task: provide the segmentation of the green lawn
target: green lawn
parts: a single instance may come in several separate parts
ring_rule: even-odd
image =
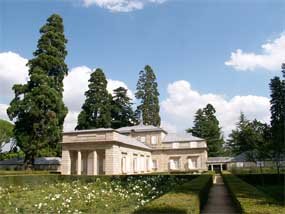
[[[161,175],[139,176],[120,176],[82,177],[68,177],[56,175],[50,175],[30,176],[6,176],[0,177],[0,213],[131,213],[148,202],[169,191],[177,186],[198,176],[174,176],[170,175],[166,176]]]
[[[285,202],[285,189],[284,185],[265,185],[263,186],[256,186],[256,188],[262,191],[266,194],[272,197],[276,200],[282,203],[282,201],[284,206]]]

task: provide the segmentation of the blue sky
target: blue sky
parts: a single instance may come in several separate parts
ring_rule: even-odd
[[[120,12],[110,8],[108,4],[102,5],[102,0],[46,1],[0,0],[0,49],[0,53],[14,52],[26,59],[30,59],[35,48],[39,35],[39,28],[44,24],[47,17],[53,13],[58,13],[64,18],[65,32],[68,42],[68,54],[66,61],[70,69],[80,66],[91,68],[101,67],[108,78],[124,82],[134,92],[139,70],[147,64],[152,66],[157,76],[161,102],[166,101],[170,96],[167,87],[180,79],[190,84],[191,89],[205,95],[209,93],[222,96],[228,101],[236,96],[246,96],[250,95],[265,98],[269,96],[268,81],[275,75],[279,75],[280,70],[268,62],[269,66],[256,64],[251,68],[241,70],[234,66],[224,64],[231,59],[231,53],[240,48],[244,53],[263,54],[262,45],[267,43],[271,44],[283,35],[285,27],[285,1],[279,0],[272,1],[258,0],[251,1],[239,0],[228,1],[224,0],[168,0],[150,4],[150,0],[130,0],[129,2],[142,2],[144,8],[136,8],[127,12]],[[166,117],[168,111],[164,107],[162,114]],[[167,121],[167,123],[178,123],[176,119]],[[7,105],[7,99],[2,96],[1,100]],[[242,59],[234,63],[245,63]],[[126,0],[118,0],[119,3]]]

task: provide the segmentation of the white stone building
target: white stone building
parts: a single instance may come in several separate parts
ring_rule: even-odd
[[[81,175],[99,175],[104,174],[108,175],[127,174],[138,174],[154,172],[185,171],[195,171],[199,172],[207,170],[207,145],[204,139],[194,137],[190,134],[169,134],[160,127],[142,125],[133,126],[116,129],[98,129],[67,132],[63,133],[61,172],[66,175],[74,174]]]

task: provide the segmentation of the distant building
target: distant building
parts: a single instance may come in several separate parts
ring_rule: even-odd
[[[60,172],[61,160],[61,158],[59,157],[41,157],[35,159],[34,169],[39,170],[47,170],[56,171]],[[12,159],[0,161],[0,169],[4,169],[15,170],[22,169],[24,159],[22,158],[12,158]]]
[[[170,134],[161,128],[153,126],[145,125],[140,124],[136,126],[124,127],[117,129],[106,129],[102,128],[98,129],[67,132],[63,133],[62,150],[62,155],[61,172],[66,175],[75,174],[97,175],[104,174],[110,175],[119,174],[138,174],[154,172],[198,172],[207,171],[207,144],[205,140],[200,138],[194,137],[190,134]]]
[[[215,171],[230,170],[242,168],[247,168],[266,167],[271,168],[275,167],[275,163],[271,160],[265,159],[267,160],[253,161],[249,161],[247,157],[247,152],[245,152],[233,157],[208,157],[207,164],[208,170]],[[285,159],[281,161],[281,167],[285,169]]]

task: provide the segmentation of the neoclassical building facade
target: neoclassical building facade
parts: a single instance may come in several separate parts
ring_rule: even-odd
[[[186,171],[192,171],[199,172],[207,170],[207,144],[205,140],[200,138],[195,137],[190,134],[176,134],[168,133],[161,128],[141,124],[136,126],[124,127],[118,129],[104,128],[90,130],[86,130],[67,132],[63,133],[61,172],[65,175],[75,174],[80,175],[102,175],[139,174],[155,172]]]

